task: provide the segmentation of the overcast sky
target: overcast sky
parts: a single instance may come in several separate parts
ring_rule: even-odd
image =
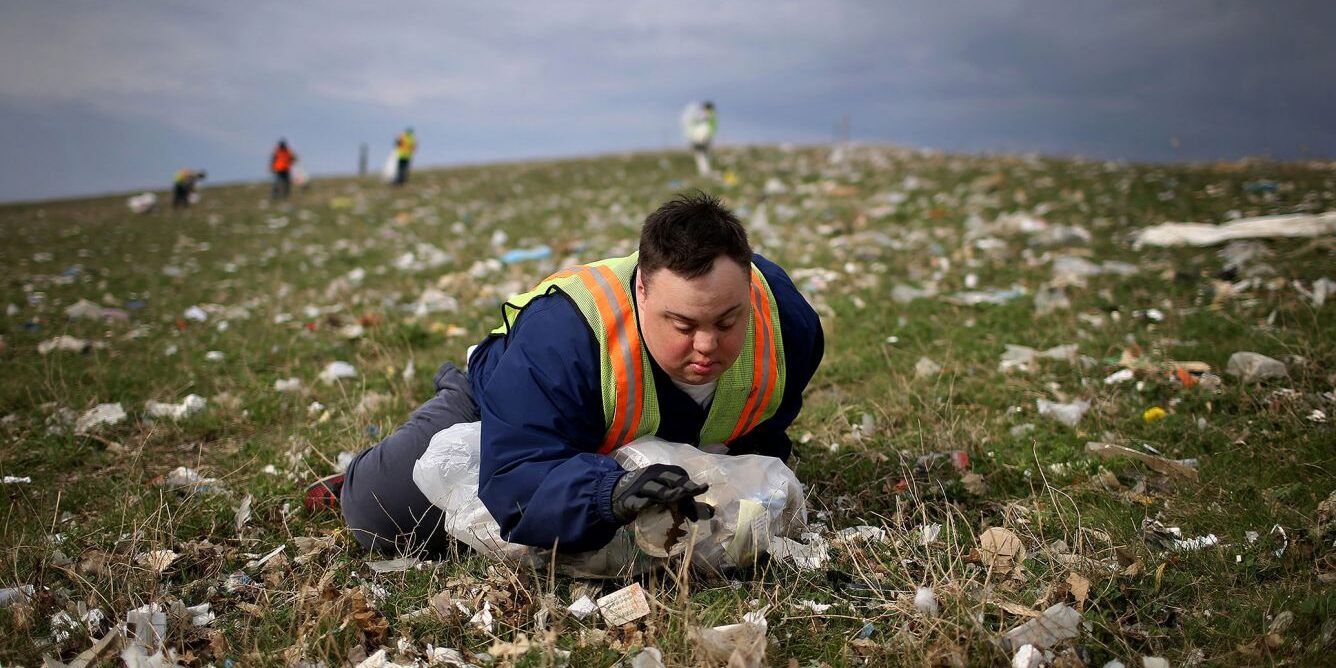
[[[743,0],[724,2],[421,2],[76,2],[36,0],[0,4],[0,201],[165,187],[180,166],[207,168],[211,180],[266,179],[267,156],[277,138],[285,136],[313,174],[353,173],[359,142],[370,144],[373,169],[383,161],[397,132],[412,124],[420,137],[419,164],[436,165],[681,145],[678,115],[689,100],[712,99],[719,109],[721,143],[827,142],[839,117],[849,114],[853,139],[964,151],[1029,151],[1141,160],[1233,158],[1266,153],[1278,158],[1336,157],[1336,3],[1227,1],[1121,2],[998,0],[963,3]]]

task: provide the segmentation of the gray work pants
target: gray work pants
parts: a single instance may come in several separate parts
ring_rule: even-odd
[[[389,554],[424,554],[429,557],[441,557],[450,551],[450,540],[442,527],[442,511],[427,500],[412,479],[413,465],[425,451],[433,435],[455,424],[481,420],[466,376],[450,362],[441,366],[434,379],[436,394],[413,413],[408,421],[377,445],[360,452],[348,467],[340,498],[340,505],[346,523],[360,544],[371,550]]]

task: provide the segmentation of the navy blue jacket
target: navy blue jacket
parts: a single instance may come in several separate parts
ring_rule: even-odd
[[[469,378],[482,418],[479,496],[498,523],[503,537],[511,542],[566,551],[586,551],[606,546],[622,523],[612,514],[612,489],[624,471],[611,457],[597,453],[605,435],[598,344],[590,327],[570,298],[558,292],[532,300],[516,319],[508,337],[494,336],[482,342],[469,361]],[[825,345],[819,318],[781,267],[757,255],[753,260],[768,281],[777,305],[786,362],[785,392],[776,414],[730,445],[729,454],[764,454],[787,460],[793,447],[785,431],[801,410],[802,393],[821,361]],[[677,387],[650,357],[661,415],[657,436],[668,441],[696,444],[708,412]]]

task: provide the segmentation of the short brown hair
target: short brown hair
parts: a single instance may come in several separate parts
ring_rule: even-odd
[[[711,271],[715,259],[722,255],[736,262],[744,268],[748,268],[752,260],[752,251],[745,231],[736,216],[717,199],[700,191],[679,194],[648,216],[642,229],[639,244],[639,269],[642,276],[647,277],[662,268],[667,268],[675,274],[688,279],[699,277]]]

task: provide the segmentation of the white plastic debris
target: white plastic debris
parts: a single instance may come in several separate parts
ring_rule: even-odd
[[[92,349],[97,346],[87,340],[67,335],[59,335],[48,340],[39,343],[37,349],[39,354],[46,355],[53,351],[70,352],[76,352],[81,353]]]
[[[357,376],[357,370],[350,364],[343,361],[335,361],[329,363],[319,375],[320,380],[327,384],[331,384],[343,378],[352,378]]]
[[[1238,376],[1243,383],[1253,383],[1272,378],[1283,378],[1289,375],[1285,364],[1270,357],[1253,352],[1241,351],[1231,355],[1226,366],[1226,372],[1232,375]]]
[[[399,559],[366,562],[366,565],[374,572],[378,574],[395,573],[403,572],[412,569],[421,562],[415,557],[404,557]]]
[[[930,523],[921,526],[919,544],[926,547],[936,540],[939,537],[943,527],[940,523]]]
[[[841,529],[835,536],[843,541],[850,542],[857,540],[868,542],[885,542],[887,537],[886,530],[881,527],[862,525]]]
[[[453,537],[485,555],[504,562],[546,564],[554,561],[561,572],[581,577],[622,576],[645,572],[658,566],[657,560],[691,549],[693,566],[709,570],[750,564],[757,554],[775,546],[778,537],[799,533],[805,526],[806,509],[801,486],[792,472],[777,458],[748,455],[731,456],[646,437],[617,449],[612,455],[622,467],[632,471],[655,463],[681,465],[694,480],[710,486],[698,500],[716,507],[713,519],[692,524],[673,518],[669,510],[657,507],[641,514],[631,526],[620,530],[605,547],[591,552],[553,555],[548,551],[507,542],[501,538],[498,524],[478,498],[478,473],[480,465],[480,423],[461,423],[437,433],[413,468],[413,481],[433,505],[446,511],[444,529]]]
[[[207,602],[194,606],[184,607],[185,612],[189,614],[192,626],[201,627],[208,626],[216,619],[216,615],[211,610],[211,604]]]
[[[1135,375],[1131,369],[1124,368],[1108,376],[1103,381],[1105,385],[1109,385],[1120,384],[1134,379]]]
[[[194,394],[189,394],[181,403],[174,404],[151,401],[146,402],[145,409],[149,416],[157,418],[168,418],[174,420],[180,420],[200,412],[206,407],[206,399]]]
[[[805,532],[801,535],[805,542],[800,542],[784,537],[777,537],[772,539],[770,552],[773,557],[781,561],[790,563],[802,570],[817,570],[823,568],[829,560],[828,544],[822,537],[815,533]]]
[[[1222,225],[1214,225],[1198,223],[1166,223],[1143,229],[1136,237],[1134,248],[1146,246],[1207,246],[1220,244],[1230,240],[1254,238],[1302,238],[1336,234],[1336,211],[1314,215],[1300,214],[1267,216],[1242,219]]]
[[[1038,668],[1043,664],[1044,660],[1043,652],[1032,644],[1026,644],[1018,648],[1012,660],[1011,664],[1013,668]]]
[[[745,614],[743,622],[710,628],[696,627],[689,630],[690,637],[707,658],[716,665],[726,665],[736,668],[758,668],[765,665],[765,656],[768,626],[765,617],[766,609]]]
[[[1313,303],[1314,307],[1319,309],[1323,307],[1327,300],[1332,297],[1336,297],[1336,281],[1324,277],[1314,280],[1310,289],[1304,288],[1302,284],[1296,280],[1293,283],[1294,288]]]
[[[19,476],[5,475],[0,481],[3,484],[29,484],[33,481],[30,476]]]
[[[126,418],[126,413],[119,402],[100,404],[81,415],[75,423],[75,434],[85,434],[101,426],[118,424]]]
[[[1090,402],[1083,400],[1079,400],[1069,403],[1061,403],[1053,402],[1040,398],[1036,403],[1039,415],[1048,416],[1070,427],[1075,427],[1080,421],[1091,406]]]
[[[581,620],[598,611],[598,606],[589,596],[583,595],[569,606],[567,609],[576,619]]]
[[[1143,668],[1170,668],[1170,664],[1167,659],[1160,657],[1142,656],[1142,664]]]
[[[194,470],[184,466],[179,466],[164,477],[162,484],[168,489],[179,489],[189,491],[214,491],[217,487],[219,482],[217,479],[204,477]]]
[[[154,209],[157,202],[157,198],[156,194],[149,192],[145,192],[138,195],[132,196],[126,200],[127,207],[134,213],[139,214],[144,214]]]
[[[833,607],[833,604],[822,604],[809,599],[802,599],[790,605],[796,608],[809,610],[817,614],[823,614]]]
[[[23,585],[16,587],[12,587],[0,589],[0,607],[6,607],[14,603],[28,600],[35,594],[35,589],[33,585]]]
[[[629,668],[664,668],[663,657],[662,652],[656,647],[645,647],[630,660]]]
[[[1004,639],[1012,647],[1019,647],[1029,644],[1041,649],[1050,647],[1058,643],[1078,636],[1081,620],[1081,613],[1063,603],[1058,603],[1043,611],[1040,616],[1010,630],[1004,635]]]
[[[185,319],[197,322],[203,322],[208,319],[208,315],[206,311],[197,305],[192,305],[184,311],[183,316]]]
[[[252,494],[247,494],[242,501],[236,512],[234,519],[234,528],[239,533],[250,519],[252,515],[252,507],[254,498]]]
[[[1195,538],[1173,540],[1169,546],[1176,551],[1194,551],[1219,544],[1219,540],[1217,536],[1213,534],[1208,535]]]
[[[275,391],[282,392],[293,392],[298,391],[302,388],[302,383],[300,379],[295,377],[288,377],[290,378],[276,380],[274,386]]]
[[[928,587],[919,587],[916,592],[914,600],[914,605],[917,610],[930,617],[936,617],[939,613],[939,607],[936,595],[933,589]]]
[[[939,374],[942,370],[943,366],[927,357],[921,357],[915,365],[915,378],[933,377]]]

